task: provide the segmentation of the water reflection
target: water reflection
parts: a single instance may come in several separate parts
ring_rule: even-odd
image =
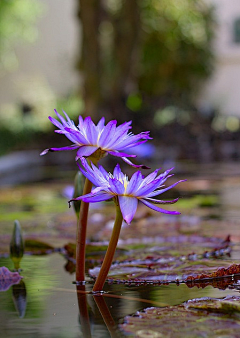
[[[25,284],[23,280],[22,279],[19,283],[12,286],[12,295],[14,304],[20,318],[23,318],[25,315],[27,303],[27,292]]]
[[[28,256],[23,257],[22,266],[23,283],[0,294],[0,310],[1,334],[7,338],[16,338],[20,330],[23,337],[31,337],[35,336],[39,338],[52,337],[64,338],[79,337],[118,337],[119,332],[118,325],[125,316],[133,314],[148,307],[155,306],[161,307],[179,304],[190,299],[202,297],[212,297],[221,298],[229,294],[234,296],[239,292],[235,290],[220,290],[209,287],[202,289],[195,287],[189,289],[186,285],[138,286],[129,286],[117,284],[104,286],[107,293],[102,296],[94,296],[88,292],[92,290],[92,283],[87,283],[83,288],[72,284],[73,277],[63,270],[64,259],[60,254],[54,254],[40,257]],[[11,268],[13,263],[9,260],[1,258],[0,264]],[[15,297],[16,310],[11,297]]]

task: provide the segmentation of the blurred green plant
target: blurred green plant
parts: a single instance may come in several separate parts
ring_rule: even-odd
[[[108,0],[103,3],[88,2],[83,0],[78,0],[80,9],[79,14],[83,34],[81,56],[79,63],[79,67],[83,75],[85,107],[86,105],[86,113],[97,119],[101,113],[102,108],[109,107],[111,114],[121,122],[129,116],[129,110],[137,113],[152,110],[154,104],[161,108],[165,105],[171,105],[187,107],[191,106],[200,86],[213,70],[214,58],[212,50],[212,43],[215,25],[214,9],[202,0]]]
[[[0,111],[0,154],[3,154],[15,148],[23,148],[27,145],[36,145],[36,141],[40,149],[42,144],[39,144],[39,140],[50,131],[54,128],[48,119],[48,116],[53,114],[53,109],[57,108],[60,112],[62,109],[67,111],[70,118],[75,119],[83,110],[83,100],[78,96],[74,94],[64,98],[56,98],[51,89],[44,79],[34,78],[28,82],[27,80],[20,83],[23,94],[23,104],[2,104]],[[24,102],[24,97],[27,97],[26,104]]]
[[[175,100],[183,99],[187,102],[196,92],[202,80],[207,78],[211,74],[213,67],[213,55],[211,45],[213,36],[214,20],[214,16],[213,9],[203,1],[189,0],[181,0],[176,2],[175,0],[145,0],[141,2],[142,40],[142,53],[140,62],[139,79],[139,90],[151,95],[158,95],[169,96]]]
[[[14,50],[16,45],[23,41],[34,42],[38,36],[38,32],[37,28],[35,24],[37,19],[42,13],[44,8],[42,3],[38,0],[1,0],[0,3],[0,72],[4,70],[10,71],[15,70],[18,66],[18,62],[17,57]]]

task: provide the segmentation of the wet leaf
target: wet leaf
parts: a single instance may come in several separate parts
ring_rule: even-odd
[[[49,244],[38,240],[32,239],[26,239],[25,242],[25,249],[26,253],[36,255],[40,255],[52,253],[55,250],[54,247]]]
[[[240,272],[240,265],[229,266],[229,262],[222,259],[229,256],[231,249],[229,236],[223,241],[219,242],[215,248],[201,253],[193,253],[186,255],[177,256],[177,254],[173,255],[174,249],[174,245],[178,246],[179,244],[184,245],[184,242],[180,241],[180,237],[176,238],[167,238],[168,242],[162,247],[156,247],[148,248],[148,255],[146,255],[146,250],[131,250],[129,254],[129,259],[121,261],[121,257],[112,265],[108,275],[110,283],[114,281],[131,284],[137,284],[146,283],[159,285],[165,283],[185,283],[190,287],[194,286],[203,287],[210,285],[221,288],[226,287],[231,284],[226,280],[216,283],[216,279],[220,277],[226,277],[233,274],[236,275]],[[90,275],[96,279],[101,267],[95,267],[89,270]],[[201,244],[200,248],[202,248],[202,244],[210,246],[208,242],[205,238],[205,244],[198,236],[198,242]]]
[[[213,299],[207,298],[191,300],[182,305],[163,308],[158,308],[154,307],[145,309],[144,311],[138,312],[133,316],[129,316],[125,317],[125,322],[119,326],[122,332],[126,335],[139,338],[152,337],[185,338],[197,338],[201,337],[216,338],[224,337],[233,338],[238,338],[240,326],[239,305],[240,301],[239,297],[227,297],[224,299]]]
[[[232,296],[228,296],[223,299],[216,299],[208,297],[204,298],[195,299],[187,301],[185,304],[186,309],[193,309],[205,311],[209,312],[220,313],[224,314],[240,316],[240,297]]]
[[[7,268],[3,266],[4,267],[0,267],[0,291],[5,291],[9,289],[13,284],[18,284],[21,280],[23,277],[18,274],[20,273],[16,272],[12,272]]]

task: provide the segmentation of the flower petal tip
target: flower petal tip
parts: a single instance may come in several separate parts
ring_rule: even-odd
[[[40,154],[40,156],[42,156],[48,153],[49,151],[49,149],[47,149],[43,150]]]

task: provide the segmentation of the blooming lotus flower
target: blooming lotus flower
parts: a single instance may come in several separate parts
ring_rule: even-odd
[[[128,132],[131,128],[131,121],[122,124],[117,126],[117,120],[111,120],[105,127],[105,119],[102,117],[96,126],[90,116],[83,119],[81,115],[79,117],[79,123],[77,127],[64,111],[62,112],[65,114],[66,120],[55,110],[55,112],[61,122],[52,117],[49,117],[50,121],[58,128],[57,133],[64,134],[73,144],[67,147],[55,148],[50,148],[43,151],[41,155],[45,154],[49,151],[56,151],[77,149],[76,161],[77,160],[83,157],[91,157],[91,159],[95,158],[98,160],[109,153],[110,154],[117,157],[121,157],[125,162],[135,167],[149,168],[142,165],[135,165],[126,157],[135,157],[137,156],[121,152],[128,148],[144,143],[148,140],[151,139],[148,131],[135,135]]]
[[[176,211],[169,211],[161,208],[153,204],[171,204],[177,202],[179,198],[169,201],[165,201],[152,198],[153,197],[161,194],[175,186],[183,180],[177,182],[167,187],[164,186],[165,181],[170,177],[169,172],[174,168],[172,168],[157,176],[159,169],[156,170],[147,176],[145,178],[139,170],[133,174],[130,180],[128,178],[121,170],[119,164],[116,165],[113,174],[107,173],[105,169],[101,166],[97,167],[93,164],[90,166],[85,159],[81,159],[84,169],[79,166],[80,171],[96,186],[90,193],[71,200],[69,202],[76,200],[82,200],[87,203],[104,201],[115,198],[119,204],[123,218],[129,225],[132,220],[137,210],[138,202],[141,202],[150,208],[154,210],[162,213],[175,215],[180,213]]]

